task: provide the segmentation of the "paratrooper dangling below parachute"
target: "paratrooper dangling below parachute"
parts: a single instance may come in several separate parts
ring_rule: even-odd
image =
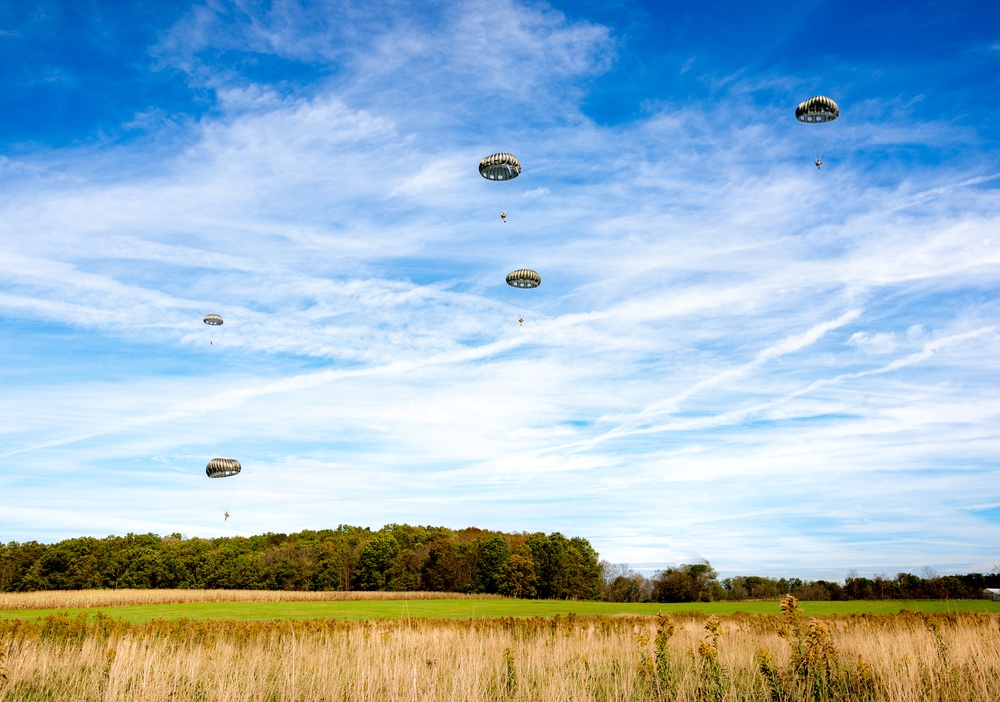
[[[840,113],[839,107],[835,101],[828,97],[819,95],[812,97],[798,105],[795,113],[798,121],[809,124],[818,124],[831,122],[837,119]],[[822,167],[822,147],[817,151],[815,164],[818,169]]]
[[[484,178],[491,181],[509,181],[519,176],[521,172],[521,165],[516,157],[509,153],[495,153],[480,160],[479,169],[480,175]],[[503,207],[500,216],[503,222],[507,223],[507,216],[506,207]]]

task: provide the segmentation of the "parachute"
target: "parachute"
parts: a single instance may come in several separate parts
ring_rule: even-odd
[[[528,269],[519,269],[509,273],[506,277],[506,283],[512,287],[528,289],[533,288],[537,288],[541,283],[540,275],[535,271]]]
[[[840,113],[839,107],[835,101],[826,96],[816,95],[804,101],[798,105],[795,112],[797,120],[806,124],[820,124],[832,122],[838,118]],[[822,166],[822,159],[827,133],[823,133],[823,142],[818,144],[814,138],[815,164],[818,169]]]
[[[830,98],[825,96],[814,96],[799,104],[796,109],[796,117],[800,122],[807,123],[823,123],[836,120],[839,116],[840,111],[836,102]]]
[[[237,459],[214,458],[206,465],[206,474],[209,478],[218,479],[231,477],[240,473],[242,467]],[[233,496],[236,481],[228,481],[215,484],[219,486],[215,491],[221,507],[224,512],[224,521],[228,521],[229,516],[229,509]]]
[[[206,469],[206,475],[210,478],[222,478],[234,476],[240,473],[241,469],[241,465],[238,460],[234,459],[218,458],[214,458],[208,462]]]
[[[208,325],[213,327],[220,326],[224,323],[223,319],[220,315],[216,314],[208,314],[203,318],[203,322]],[[214,345],[214,339],[210,341],[210,345]]]
[[[521,172],[521,165],[516,157],[509,153],[497,153],[486,157],[481,160],[479,166],[480,175],[487,180],[496,181],[502,181],[511,180],[519,176]]]
[[[521,172],[521,165],[517,158],[509,153],[496,153],[481,159],[479,166],[480,175],[485,179],[491,181],[509,181],[519,176]],[[507,212],[506,199],[509,193],[503,193],[502,197],[497,195],[498,204],[501,211],[500,217],[503,222],[507,223]]]
[[[520,289],[530,289],[537,288],[541,283],[541,278],[539,274],[533,270],[527,269],[520,269],[510,272],[506,277],[506,281],[509,286]],[[522,311],[518,316],[519,326],[524,324],[524,315]]]

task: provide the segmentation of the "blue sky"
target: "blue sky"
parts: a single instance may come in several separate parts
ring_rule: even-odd
[[[990,105],[1000,86],[1000,8],[989,2],[844,3],[437,2],[218,2],[200,4],[10,3],[0,10],[0,541],[144,532],[212,536],[399,523],[566,533],[588,537],[604,558],[645,570],[706,558],[722,573],[841,578],[847,573],[990,571],[1000,559],[1000,353],[1000,125]],[[239,458],[228,523],[203,466],[215,456]],[[498,150],[516,153],[525,170],[514,182],[488,183],[475,170],[479,159]],[[842,118],[828,126],[797,123],[795,104],[818,93],[838,100]],[[543,286],[529,292],[505,286],[505,273],[524,266],[540,272]],[[227,320],[215,330],[200,321],[210,312]]]

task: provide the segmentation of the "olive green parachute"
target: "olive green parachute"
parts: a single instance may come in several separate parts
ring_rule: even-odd
[[[214,314],[208,314],[203,318],[204,323],[213,326],[218,326],[224,324],[223,319],[220,315]]]
[[[535,271],[528,269],[519,269],[509,273],[506,277],[506,281],[508,285],[517,288],[537,288],[541,283],[540,275]]]
[[[479,171],[482,177],[488,180],[495,181],[502,181],[511,180],[519,176],[521,172],[521,165],[516,157],[509,153],[496,153],[482,159],[479,165]]]
[[[799,104],[796,109],[796,117],[800,122],[807,123],[823,123],[836,120],[839,116],[840,111],[836,102],[830,98],[825,96],[814,96]]]
[[[206,475],[210,478],[221,478],[230,477],[239,474],[241,470],[240,462],[234,459],[218,458],[214,458],[207,463],[206,470]]]

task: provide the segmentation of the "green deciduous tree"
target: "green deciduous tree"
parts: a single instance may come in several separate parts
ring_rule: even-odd
[[[500,589],[500,573],[503,565],[511,555],[511,550],[506,540],[498,535],[477,540],[479,544],[479,554],[474,579],[474,587],[476,592],[491,593],[498,593]]]
[[[653,598],[659,602],[686,602],[711,601],[725,595],[717,579],[717,573],[706,560],[697,564],[687,564],[658,571],[653,577]]]
[[[504,595],[519,598],[533,598],[537,596],[536,584],[538,580],[531,552],[524,545],[514,550],[506,562],[501,566],[499,576],[499,592]]]
[[[354,577],[356,589],[365,590],[384,590],[388,582],[389,569],[399,549],[398,543],[391,533],[380,532],[374,534],[362,548]]]

